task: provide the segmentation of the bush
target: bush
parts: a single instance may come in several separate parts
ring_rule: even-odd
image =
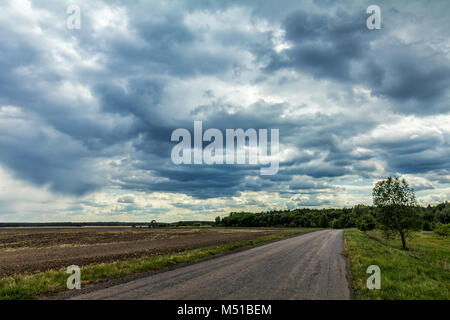
[[[334,218],[336,219],[333,219],[330,223],[330,227],[334,229],[340,229],[341,227],[339,222],[338,219]]]
[[[424,221],[422,225],[422,229],[425,231],[431,231],[433,230],[433,226],[432,223],[431,223],[428,221]]]
[[[375,229],[377,222],[375,218],[370,214],[365,214],[358,219],[356,223],[357,228],[362,231],[369,231]]]
[[[447,224],[437,223],[434,229],[434,232],[439,235],[444,237],[448,237],[450,234],[450,224]]]

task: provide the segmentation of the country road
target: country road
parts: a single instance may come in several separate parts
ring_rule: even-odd
[[[327,299],[350,299],[350,293],[345,259],[342,255],[343,249],[343,230],[323,230],[271,243],[160,273],[136,280],[76,296],[71,299],[214,299]]]

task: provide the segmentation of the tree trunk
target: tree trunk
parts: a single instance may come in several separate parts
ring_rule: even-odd
[[[403,250],[407,250],[406,243],[406,241],[405,236],[403,232],[400,232],[402,242]]]

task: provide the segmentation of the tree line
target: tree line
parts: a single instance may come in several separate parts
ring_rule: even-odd
[[[406,240],[419,230],[432,230],[439,235],[446,236],[450,235],[450,205],[447,201],[438,205],[425,207],[419,206],[416,200],[414,189],[404,179],[389,177],[385,180],[378,181],[372,190],[373,206],[359,204],[352,208],[334,209],[297,209],[285,211],[273,211],[256,213],[244,212],[232,212],[225,218],[216,217],[216,226],[233,227],[309,227],[342,229],[356,227],[363,231],[368,231],[376,228],[382,230],[385,238],[400,237],[403,249],[407,249]]]
[[[365,230],[367,224],[367,230],[371,229],[379,224],[375,217],[377,216],[377,207],[360,204],[352,208],[330,209],[313,209],[307,208],[303,209],[283,210],[278,210],[255,213],[245,212],[233,212],[224,218],[216,217],[216,226],[231,227],[305,227],[334,228],[338,229],[358,227]],[[421,219],[421,224],[422,230],[428,231],[433,230],[434,226],[439,223],[446,224],[450,223],[450,202],[445,202],[437,205],[425,207],[418,206],[414,207]]]

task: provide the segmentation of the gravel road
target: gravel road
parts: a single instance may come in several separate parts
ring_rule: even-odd
[[[158,273],[144,278],[73,297],[72,299],[208,299],[216,300],[227,299],[233,300],[238,299],[350,299],[350,294],[346,263],[345,259],[342,255],[343,249],[343,230],[323,230],[263,245],[246,250],[197,263],[165,272]]]

